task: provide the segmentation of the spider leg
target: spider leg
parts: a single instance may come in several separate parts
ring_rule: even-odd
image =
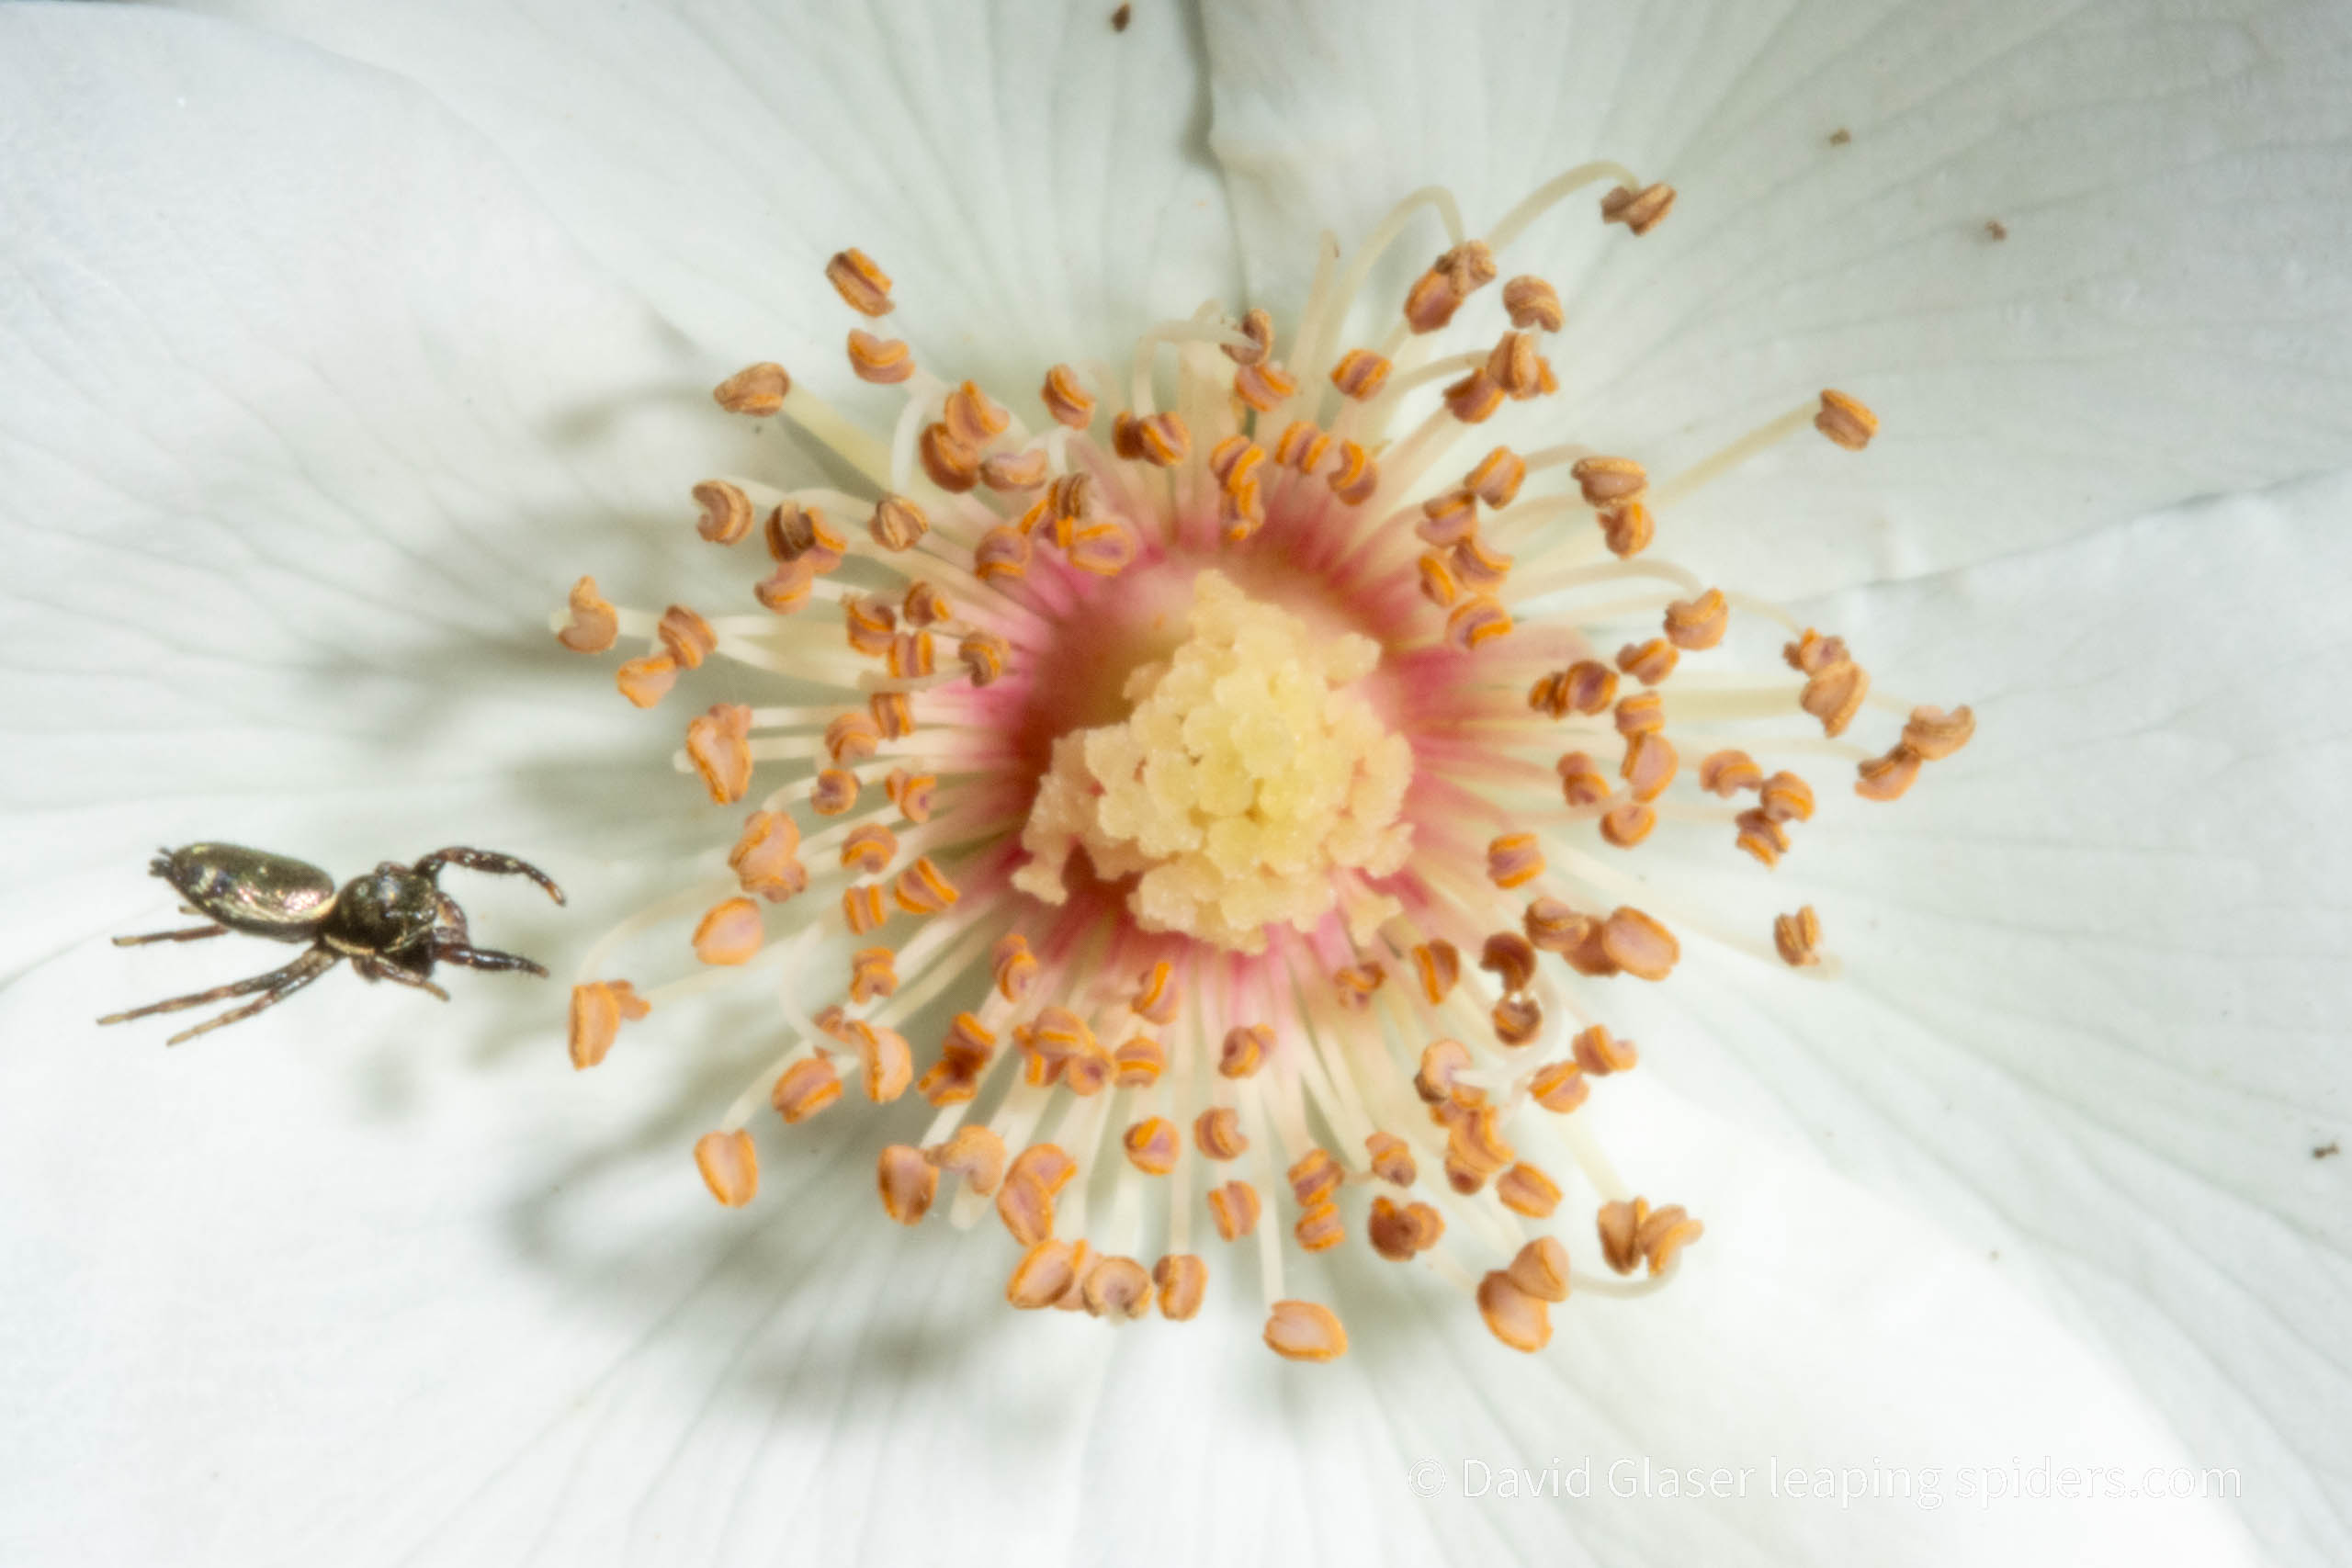
[[[484,970],[526,972],[543,977],[548,973],[543,965],[523,955],[493,950],[479,949],[458,942],[435,942],[435,955],[437,960]]]
[[[268,993],[264,1002],[234,1010],[189,1032],[198,1032],[246,1017],[305,985],[338,963],[339,956],[325,949],[312,948],[292,963],[261,976],[102,1018],[99,1024],[112,1024],[164,1012],[182,1010],[233,997],[263,992]],[[168,1043],[175,1043],[189,1036],[184,1033]]]
[[[445,1002],[450,998],[444,989],[425,976],[386,961],[365,955],[354,957],[355,966],[364,977],[372,980],[381,978],[426,991]]]
[[[146,944],[160,942],[187,942],[224,934],[226,927],[216,923],[201,927],[130,936],[119,936],[112,939],[113,944],[121,947]]]
[[[286,998],[333,967],[341,959],[329,949],[313,948],[301,958],[277,973],[286,977],[256,1000],[207,1021],[167,1039],[166,1045],[176,1045],[199,1035],[251,1017]]]
[[[446,924],[434,932],[436,942],[453,937],[459,945],[469,942],[469,933],[466,918],[462,910],[452,898],[435,887],[435,895],[440,915]]]
[[[452,864],[493,874],[519,874],[528,877],[543,888],[559,906],[567,901],[560,887],[545,873],[510,854],[453,845],[432,852],[420,859],[412,869],[430,880],[435,878],[444,864]]]

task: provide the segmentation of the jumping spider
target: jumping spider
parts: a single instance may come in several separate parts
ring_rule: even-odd
[[[253,1016],[303,987],[347,957],[367,980],[387,979],[449,998],[429,977],[436,962],[546,976],[548,970],[528,957],[470,946],[464,911],[436,885],[444,865],[529,877],[560,905],[565,896],[546,874],[511,855],[462,847],[438,849],[410,866],[387,862],[338,888],[327,872],[292,858],[230,844],[200,843],[162,851],[148,870],[175,887],[186,901],[182,912],[214,922],[191,929],[114,938],[117,946],[206,939],[231,931],[312,946],[291,964],[250,978],[102,1018],[98,1023],[110,1024],[259,992],[260,998],[175,1035],[170,1045]]]

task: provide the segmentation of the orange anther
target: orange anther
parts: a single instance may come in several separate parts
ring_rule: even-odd
[[[698,535],[707,541],[732,546],[747,534],[754,518],[752,502],[740,488],[726,480],[706,480],[694,485],[692,494],[702,513],[696,525]]]
[[[863,252],[853,248],[837,253],[828,263],[824,273],[845,302],[865,316],[877,317],[889,313],[895,308],[889,295],[893,280]]]
[[[568,1041],[570,1057],[576,1070],[598,1066],[609,1052],[622,1021],[642,1019],[650,1010],[650,1004],[639,997],[629,981],[595,982],[574,987],[571,994]]]
[[[714,802],[724,805],[739,800],[747,789],[752,765],[748,739],[752,709],[740,704],[718,704],[687,725],[684,750]]]
[[[734,1208],[746,1206],[756,1194],[758,1184],[758,1161],[750,1134],[740,1130],[729,1133],[708,1133],[696,1141],[694,1151],[696,1166],[713,1196],[724,1206]]]
[[[820,1055],[797,1061],[779,1077],[771,1090],[771,1103],[788,1124],[795,1124],[814,1116],[838,1100],[842,1091],[841,1078],[829,1059]]]
[[[1820,964],[1821,925],[1815,910],[1808,904],[1793,913],[1776,916],[1773,927],[1774,945],[1785,963],[1793,967],[1806,967]]]
[[[1623,222],[1636,236],[1645,235],[1667,216],[1674,202],[1676,194],[1673,186],[1662,184],[1654,184],[1637,190],[1630,186],[1617,186],[1601,197],[1600,209],[1604,222]]]
[[[584,576],[576,581],[569,595],[570,622],[558,633],[558,639],[566,649],[583,653],[601,652],[612,647],[617,634],[617,615],[613,605],[600,597],[593,577]]]
[[[859,379],[872,384],[893,385],[904,382],[913,376],[916,367],[910,346],[901,340],[885,339],[858,328],[847,334],[847,355],[854,373]]]
[[[727,412],[761,419],[780,412],[791,389],[791,378],[784,367],[772,362],[761,362],[743,368],[714,389],[713,399]]]
[[[1296,1300],[1275,1302],[1262,1333],[1267,1347],[1288,1359],[1325,1363],[1346,1352],[1348,1342],[1344,1328],[1335,1313],[1317,1303]]]
[[[1814,421],[1816,429],[1836,445],[1849,450],[1862,450],[1876,434],[1879,423],[1876,415],[1866,405],[1846,394],[1833,389],[1824,389],[1820,394],[1820,405]]]

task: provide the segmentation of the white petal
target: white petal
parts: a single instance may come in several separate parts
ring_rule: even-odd
[[[2020,1271],[2069,1317],[2112,1345],[2204,1463],[2243,1470],[2249,1523],[2284,1561],[2328,1562],[2352,1512],[2342,1412],[2352,1400],[2352,1255],[2342,1221],[2352,1171],[2325,1150],[2352,1137],[2352,1070],[2342,1021],[2352,1012],[2352,934],[2340,893],[2347,879],[2340,588],[2352,575],[2342,524],[2352,481],[2335,479],[2113,527],[2068,547],[1821,607],[1819,624],[1849,634],[1865,662],[1922,700],[1975,702],[1978,738],[1893,807],[1853,800],[1839,772],[1812,769],[1825,808],[1774,877],[1779,908],[1813,901],[1847,973],[1823,987],[1702,957],[1681,998],[1703,1006],[1650,1060],[1742,1117],[1797,1127],[1873,1188],[1905,1193]]]
[[[0,300],[12,371],[0,413],[0,529],[5,529],[10,901],[0,921],[0,975],[164,902],[141,872],[154,844],[212,838],[254,840],[352,871],[459,838],[545,855],[556,822],[581,842],[626,822],[641,772],[586,788],[576,766],[602,737],[646,732],[591,666],[555,649],[545,618],[581,570],[627,581],[649,536],[692,541],[690,484],[746,445],[707,399],[718,373],[594,270],[473,134],[423,96],[305,49],[187,17],[12,7],[0,97],[13,153],[0,169],[10,288]]]
[[[466,1],[370,6],[365,13],[287,0],[226,0],[204,8],[300,35],[422,82],[491,135],[580,236],[698,341],[840,377],[849,314],[821,277],[827,257],[848,245],[864,249],[895,277],[900,307],[876,329],[912,341],[922,362],[950,379],[996,371],[1001,393],[1027,398],[1047,364],[1123,352],[1140,326],[1237,291],[1238,272],[1222,186],[1197,145],[1204,90],[1194,37],[1172,7],[1138,5],[1124,34],[1110,28],[1110,6],[936,4],[781,7],[740,0],[692,8]]]
[[[1215,147],[1227,166],[1256,297],[1295,306],[1318,227],[1353,243],[1403,194],[1430,182],[1455,186],[1474,232],[1551,174],[1590,158],[1612,157],[1681,191],[1673,217],[1644,240],[1599,228],[1588,191],[1502,261],[1554,276],[1572,316],[1555,356],[1566,389],[1555,428],[1606,451],[1629,447],[1665,473],[1830,385],[1873,404],[1885,432],[1860,461],[1815,442],[1662,518],[1659,546],[1741,584],[1786,592],[1983,559],[2176,501],[2336,466],[2352,455],[2352,285],[2336,256],[2352,220],[2352,18],[2339,8],[2246,5],[2222,15],[2151,17],[2134,4],[1750,7],[1257,4],[1209,4]],[[1399,249],[1416,269],[1445,243],[1426,215]]]

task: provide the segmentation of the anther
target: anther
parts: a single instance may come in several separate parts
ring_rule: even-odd
[[[1629,737],[1620,773],[1637,801],[1654,802],[1672,782],[1679,769],[1678,751],[1660,731],[1646,731]]]
[[[1132,1124],[1124,1133],[1122,1141],[1130,1163],[1138,1170],[1150,1175],[1164,1175],[1173,1168],[1181,1150],[1179,1135],[1175,1125],[1165,1118],[1154,1116]]]
[[[1443,389],[1443,400],[1450,413],[1460,423],[1469,425],[1483,423],[1498,410],[1505,398],[1505,389],[1482,367],[1449,385]]]
[[[1229,1243],[1253,1233],[1262,1207],[1254,1189],[1245,1181],[1230,1180],[1208,1191],[1205,1201],[1220,1238]]]
[[[1462,540],[1453,547],[1450,558],[1454,577],[1463,586],[1475,592],[1491,592],[1508,579],[1512,558],[1494,551],[1474,535]]]
[[[1913,709],[1903,730],[1902,742],[1924,761],[1940,761],[1958,751],[1973,738],[1974,723],[1972,710],[1964,705],[1949,712],[1930,705]]]
[[[1294,1224],[1294,1235],[1302,1249],[1310,1253],[1324,1251],[1340,1244],[1345,1238],[1344,1228],[1336,1203],[1326,1201],[1307,1208]]]
[[[1221,1162],[1236,1159],[1249,1148],[1250,1141],[1240,1129],[1238,1111],[1230,1108],[1218,1107],[1204,1111],[1193,1122],[1194,1143],[1204,1157]]]
[[[1522,275],[1506,282],[1501,298],[1513,326],[1522,330],[1557,333],[1565,323],[1564,308],[1554,287],[1538,276]]]
[[[1366,448],[1352,440],[1340,443],[1340,459],[1327,477],[1327,481],[1337,499],[1346,504],[1356,505],[1369,498],[1378,485],[1378,468]]]
[[[944,422],[925,425],[918,444],[918,453],[926,475],[942,490],[957,495],[974,490],[979,479],[979,457],[976,449],[957,437]]]
[[[853,935],[863,935],[878,929],[887,921],[889,913],[882,886],[878,883],[854,885],[844,889],[842,898],[844,923]]]
[[[1820,395],[1820,406],[1814,422],[1816,429],[1835,444],[1849,450],[1860,450],[1867,446],[1878,429],[1878,417],[1864,404],[1846,394],[1831,389],[1824,389]]]
[[[993,581],[1001,579],[1019,579],[1025,576],[1031,559],[1032,547],[1028,536],[1009,525],[998,525],[988,530],[975,547],[974,572],[984,581]]]
[[[1479,963],[1480,968],[1495,975],[1500,988],[1506,992],[1524,990],[1534,979],[1537,959],[1536,951],[1531,942],[1519,932],[1505,931],[1490,934],[1485,941]]]
[[[820,509],[786,502],[772,510],[764,525],[765,545],[772,558],[781,563],[808,559],[813,570],[820,576],[839,567],[848,547],[846,537],[833,528]]]
[[[861,251],[852,248],[836,254],[827,264],[826,276],[845,302],[864,315],[876,318],[888,313],[895,308],[889,295],[893,280]]]
[[[958,642],[958,660],[965,665],[974,687],[984,687],[991,684],[1004,673],[1009,654],[1009,646],[1002,637],[994,633],[976,632],[967,635]]]
[[[1415,533],[1420,539],[1441,549],[1448,548],[1475,535],[1477,524],[1476,494],[1466,487],[1433,496],[1422,503],[1422,518],[1415,525]]]
[[[1418,568],[1419,591],[1424,598],[1435,606],[1445,607],[1455,604],[1461,592],[1447,557],[1435,552],[1425,552],[1419,559]]]
[[[1107,578],[1116,576],[1133,562],[1140,547],[1136,535],[1125,524],[1114,519],[1104,519],[1078,529],[1070,538],[1067,556],[1072,566],[1094,575]]]
[[[1331,1200],[1341,1183],[1343,1172],[1330,1155],[1320,1147],[1313,1147],[1294,1163],[1286,1174],[1295,1200],[1303,1210]]]
[[[1039,964],[1025,936],[1016,932],[1000,939],[991,952],[991,969],[994,985],[1005,1001],[1016,1006],[1026,999],[1038,976]]]
[[[1523,914],[1522,926],[1530,943],[1540,951],[1565,953],[1577,945],[1583,938],[1588,919],[1562,900],[1548,897],[1540,897],[1529,903]]]
[[[1514,1258],[1507,1271],[1512,1282],[1521,1291],[1541,1301],[1555,1303],[1567,1298],[1570,1288],[1569,1258],[1564,1247],[1554,1237],[1543,1236],[1528,1242]]]
[[[570,1057],[576,1070],[593,1067],[604,1060],[615,1040],[622,1021],[643,1019],[651,1009],[627,980],[588,983],[572,988],[570,1000],[568,1041]]]
[[[1490,508],[1499,510],[1509,506],[1517,496],[1527,472],[1526,461],[1508,446],[1498,446],[1489,451],[1464,478],[1463,484]]]
[[[1330,372],[1330,381],[1342,396],[1360,402],[1378,394],[1388,379],[1392,367],[1389,359],[1369,350],[1357,348],[1347,351]]]
[[[1569,1059],[1548,1064],[1535,1073],[1529,1085],[1530,1097],[1537,1103],[1556,1113],[1568,1113],[1580,1107],[1589,1096],[1589,1085],[1579,1065]]]
[[[1599,826],[1600,836],[1612,846],[1621,849],[1632,849],[1643,842],[1655,829],[1657,818],[1656,809],[1645,801],[1636,799],[1619,802],[1602,815]]]
[[[1426,1203],[1400,1205],[1384,1194],[1374,1198],[1367,1221],[1367,1237],[1377,1255],[1393,1261],[1408,1261],[1418,1253],[1432,1246],[1442,1232],[1442,1218]]]
[[[1192,445],[1190,433],[1182,418],[1173,412],[1159,412],[1135,422],[1135,436],[1140,458],[1157,467],[1169,468],[1183,460],[1191,452]]]
[[[1800,706],[1821,722],[1826,735],[1834,738],[1843,733],[1860,708],[1870,686],[1868,672],[1849,658],[1826,665],[1810,676],[1800,696]]]
[[[1311,473],[1318,464],[1325,450],[1328,439],[1317,426],[1308,421],[1293,421],[1284,427],[1273,448],[1273,457],[1277,463],[1303,473]]]
[[[1533,1043],[1543,1031],[1543,1014],[1540,1002],[1531,994],[1503,997],[1490,1011],[1490,1024],[1497,1040],[1505,1046],[1519,1047]]]
[[[1604,222],[1622,222],[1636,236],[1645,235],[1667,216],[1673,205],[1677,194],[1673,186],[1663,184],[1654,184],[1637,190],[1630,186],[1617,186],[1602,197],[1600,206]]]
[[[1713,648],[1721,642],[1727,629],[1728,616],[1727,604],[1721,590],[1711,588],[1692,599],[1673,601],[1665,611],[1664,630],[1667,637],[1676,648],[1687,650],[1701,650]]]
[[[1617,657],[1618,667],[1625,673],[1646,686],[1656,686],[1664,681],[1674,670],[1679,656],[1676,646],[1666,638],[1657,637],[1639,644],[1624,644]]]
[[[757,1193],[758,1168],[755,1149],[748,1132],[738,1130],[730,1133],[710,1132],[697,1140],[694,1151],[696,1166],[712,1195],[725,1207],[739,1208],[747,1205]]]
[[[816,1115],[838,1100],[842,1091],[842,1081],[828,1057],[818,1055],[801,1059],[779,1076],[771,1091],[771,1103],[787,1124],[796,1124]]]
[[[1514,331],[1503,333],[1489,355],[1484,368],[1486,376],[1513,400],[1523,400],[1535,396],[1542,389],[1535,342],[1530,334]]]
[[[1759,808],[1765,816],[1777,822],[1809,820],[1815,809],[1815,798],[1811,788],[1799,775],[1784,771],[1767,778],[1760,786]]]
[[[1564,671],[1560,695],[1571,711],[1588,716],[1596,715],[1609,708],[1615,700],[1619,681],[1617,672],[1597,660],[1586,660],[1575,662]]]
[[[1473,1107],[1452,1119],[1448,1128],[1447,1156],[1449,1165],[1456,1165],[1480,1178],[1491,1178],[1516,1161],[1516,1150],[1501,1136],[1498,1111],[1491,1104]]]
[[[1917,780],[1923,760],[1922,755],[1906,742],[1901,742],[1883,756],[1867,760],[1859,764],[1855,793],[1864,798],[1883,802],[1900,799]]]
[[[1699,781],[1702,788],[1726,799],[1742,791],[1759,788],[1763,777],[1760,768],[1747,752],[1736,750],[1724,750],[1710,754],[1700,763]]]
[[[1247,435],[1238,433],[1223,438],[1210,450],[1206,461],[1210,473],[1228,493],[1250,480],[1265,459],[1265,450]]]
[[[1821,924],[1815,909],[1808,904],[1793,913],[1776,916],[1773,925],[1773,937],[1776,949],[1784,962],[1793,967],[1806,967],[1820,964]]]
[[[1472,1059],[1467,1047],[1456,1039],[1440,1039],[1426,1046],[1422,1052],[1414,1082],[1416,1092],[1424,1103],[1433,1106],[1442,1105],[1453,1100],[1456,1092],[1455,1077],[1471,1066]]]
[[[1496,1197],[1505,1207],[1528,1217],[1541,1218],[1549,1216],[1559,1204],[1561,1190],[1544,1172],[1533,1165],[1521,1161],[1511,1167],[1496,1179]]]
[[[723,806],[740,799],[747,789],[752,765],[748,739],[752,709],[741,704],[718,704],[688,724],[684,750],[713,801]]]
[[[1808,627],[1797,641],[1784,645],[1782,654],[1785,662],[1802,673],[1814,675],[1850,659],[1843,638],[1821,634],[1816,630]]]
[[[809,601],[818,573],[813,559],[804,558],[779,565],[773,573],[754,585],[753,593],[761,604],[775,614],[791,615],[805,607]]]
[[[1483,1277],[1476,1290],[1476,1302],[1482,1319],[1498,1340],[1511,1348],[1531,1354],[1546,1347],[1552,1335],[1547,1303],[1523,1291],[1505,1270],[1491,1270]]]
[[[845,602],[842,607],[846,640],[854,651],[870,657],[887,654],[895,633],[897,619],[895,608],[888,600],[877,593]]]
[[[652,653],[645,659],[632,659],[612,672],[612,683],[637,707],[650,707],[665,696],[677,682],[677,661],[666,653]]]
[[[1353,964],[1340,966],[1333,971],[1331,976],[1338,1000],[1342,1007],[1360,1008],[1368,1005],[1370,998],[1385,981],[1385,969],[1378,961],[1367,960]]]
[[[1614,725],[1621,735],[1628,737],[1662,730],[1665,720],[1662,697],[1657,692],[1644,692],[1624,697],[1614,705]]]
[[[835,764],[842,765],[873,756],[880,741],[880,728],[870,714],[853,711],[837,716],[828,726],[824,733],[824,747]]]
[[[945,1143],[926,1151],[926,1156],[942,1172],[961,1177],[975,1194],[985,1197],[996,1191],[1006,1167],[1006,1152],[1000,1135],[985,1126],[968,1123],[959,1128]]]
[[[1244,365],[1238,368],[1233,379],[1233,391],[1238,399],[1259,413],[1270,412],[1296,392],[1298,383],[1296,378],[1279,365],[1269,360],[1255,364]]]
[[[1066,427],[1082,431],[1091,424],[1096,402],[1071,367],[1063,364],[1053,367],[1047,373],[1040,394],[1042,401],[1051,417]]]
[[[1616,1038],[1604,1025],[1595,1024],[1578,1032],[1571,1043],[1576,1064],[1584,1072],[1597,1077],[1630,1070],[1637,1065],[1640,1056],[1634,1042]]]
[[[594,577],[582,576],[572,585],[568,601],[570,620],[558,634],[558,639],[566,649],[583,653],[602,652],[613,646],[617,631],[617,617],[614,606],[599,595]]]
[[[1667,928],[1645,912],[1626,906],[1613,910],[1601,926],[1601,944],[1609,959],[1627,973],[1653,982],[1665,979],[1679,958],[1679,944]]]
[[[928,516],[916,502],[903,496],[887,493],[877,503],[869,520],[869,534],[877,545],[895,553],[914,547],[929,530]]]
[[[841,852],[841,863],[843,868],[861,871],[868,874],[877,874],[886,868],[896,855],[898,846],[896,836],[888,827],[876,823],[865,823],[853,829],[844,840]]]
[[[1262,1333],[1267,1347],[1288,1359],[1325,1363],[1344,1353],[1348,1344],[1345,1329],[1335,1314],[1318,1303],[1296,1300],[1275,1302]]]
[[[747,534],[753,520],[753,508],[749,497],[738,487],[725,480],[705,480],[695,485],[691,494],[702,512],[696,525],[698,535],[707,541],[732,546]]]
[[[697,668],[716,647],[716,635],[704,618],[687,606],[673,604],[666,609],[657,625],[656,634],[679,668],[691,671]]]
[[[903,739],[914,731],[910,697],[904,692],[877,692],[870,694],[868,700],[869,712],[883,738],[890,739]],[[896,651],[895,638],[891,649]]]
[[[1029,1248],[1006,1284],[1007,1302],[1017,1309],[1035,1310],[1051,1306],[1076,1283],[1075,1250],[1070,1243],[1041,1239]]]
[[[910,346],[902,340],[884,339],[861,329],[853,329],[847,336],[847,354],[853,372],[859,379],[872,384],[893,385],[904,382],[913,376],[916,367]]]
[[[772,362],[762,362],[747,367],[718,385],[713,391],[714,400],[727,412],[761,419],[779,412],[791,388],[791,378],[784,367]]]
[[[1022,1246],[1035,1247],[1052,1236],[1055,1220],[1054,1189],[1034,1172],[1023,1170],[1017,1160],[995,1192],[995,1206],[1000,1218],[1013,1239]]]
[[[938,913],[957,902],[960,895],[929,856],[919,859],[897,877],[892,886],[893,896],[899,908],[911,914],[926,916]]]
[[[1091,1315],[1116,1320],[1139,1318],[1149,1312],[1154,1293],[1153,1280],[1138,1261],[1125,1257],[1105,1257],[1097,1260],[1085,1274],[1080,1286],[1084,1308]]]
[[[1375,1131],[1365,1137],[1369,1167],[1375,1177],[1398,1188],[1410,1187],[1417,1176],[1416,1165],[1408,1146],[1402,1138],[1389,1133]]]
[[[1412,957],[1424,997],[1433,1006],[1442,1003],[1457,982],[1460,965],[1459,952],[1452,942],[1439,938],[1413,948]]]
[[[1532,833],[1521,832],[1498,836],[1490,841],[1487,850],[1487,876],[1497,886],[1508,889],[1521,886],[1542,874],[1545,864],[1537,836]]]
[[[1791,837],[1782,823],[1759,809],[1750,809],[1738,814],[1736,819],[1736,847],[1748,853],[1769,869],[1774,867],[1781,857],[1791,849]]]
[[[1162,1256],[1152,1270],[1152,1280],[1158,1287],[1158,1302],[1162,1317],[1171,1321],[1186,1321],[1197,1314],[1204,1296],[1207,1273],[1204,1261],[1193,1254]]]
[[[855,806],[861,791],[860,784],[854,773],[842,768],[827,768],[818,772],[813,779],[809,796],[812,808],[818,815],[830,818],[845,814]]]
[[[919,1149],[903,1144],[885,1146],[877,1159],[877,1188],[884,1210],[895,1222],[910,1226],[919,1224],[928,1212],[937,1191],[939,1169]]]
[[[852,976],[848,994],[853,1004],[863,1005],[876,998],[893,996],[898,987],[893,951],[886,947],[870,947],[856,951],[852,957]]]
[[[1598,510],[1619,506],[1641,497],[1647,489],[1646,470],[1638,461],[1625,457],[1593,456],[1579,459],[1571,468],[1571,476],[1577,481],[1584,502]]]
[[[935,650],[933,637],[928,631],[899,633],[892,640],[885,661],[888,673],[895,679],[920,679],[931,676],[935,670]]]
[[[979,476],[989,489],[1001,493],[1034,491],[1045,485],[1048,476],[1048,457],[1043,447],[1032,447],[1018,452],[1000,453],[982,458]]]
[[[1449,612],[1446,631],[1447,640],[1457,649],[1467,651],[1510,632],[1513,623],[1508,610],[1494,597],[1482,594],[1463,599]]]
[[[1640,553],[1652,542],[1655,531],[1654,518],[1647,506],[1641,501],[1635,500],[1602,508],[1597,513],[1606,547],[1619,558],[1628,558]]]
[[[1636,1245],[1646,1259],[1649,1273],[1654,1276],[1664,1273],[1680,1249],[1703,1235],[1703,1224],[1690,1216],[1681,1205],[1668,1205],[1650,1213],[1641,1224],[1636,1234]]]

